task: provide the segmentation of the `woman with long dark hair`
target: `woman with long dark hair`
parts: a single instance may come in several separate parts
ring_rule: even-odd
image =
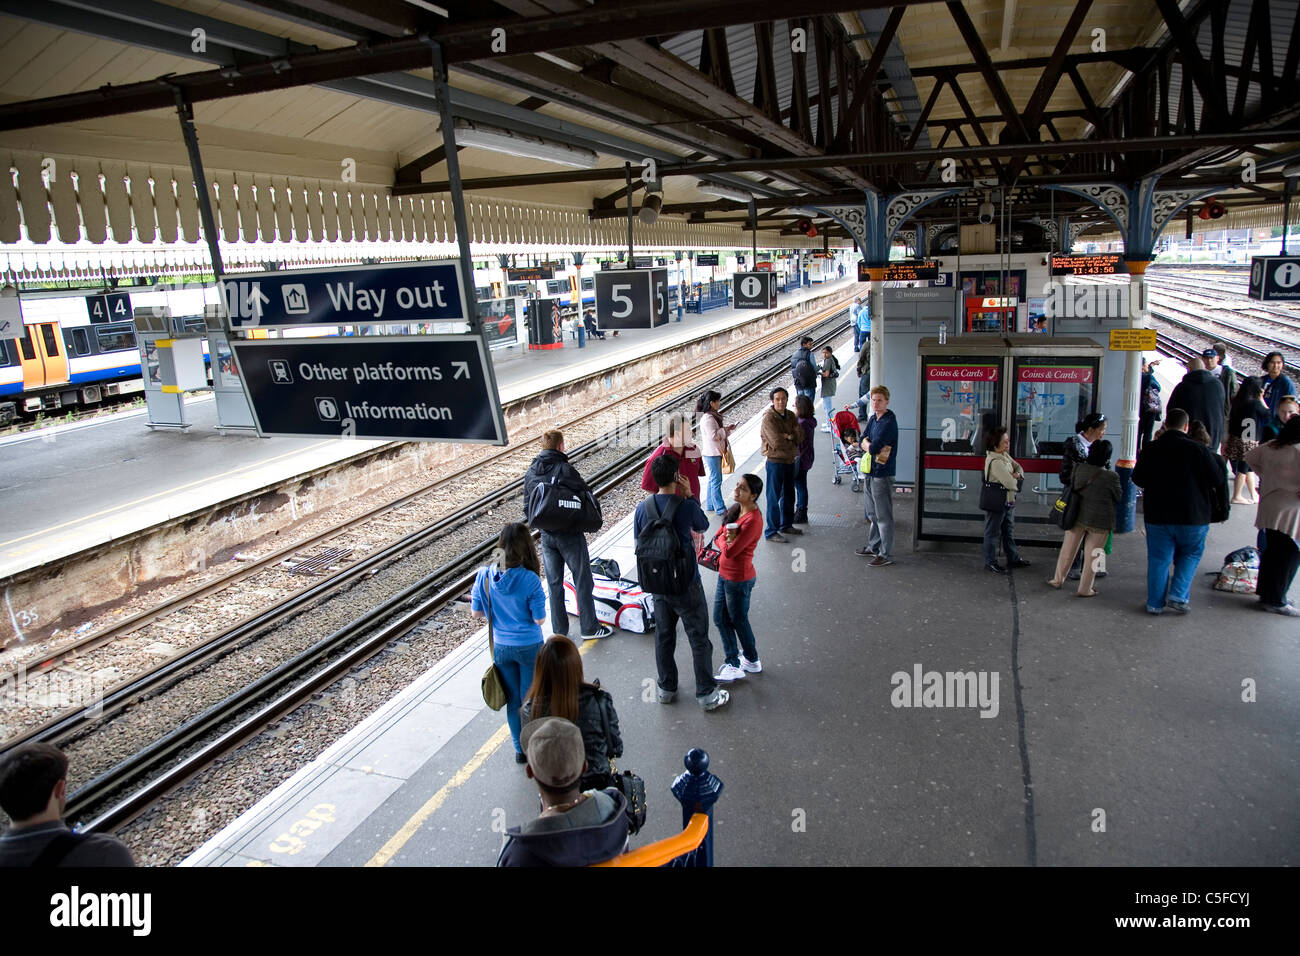
[[[543,643],[540,625],[545,622],[546,598],[540,575],[541,568],[529,529],[523,523],[508,523],[501,530],[492,563],[479,571],[471,591],[471,612],[475,617],[486,619],[490,613],[494,651],[494,661],[501,672],[507,695],[506,714],[518,764],[527,762],[519,741],[521,725],[519,713],[524,693],[533,683],[534,661]]]
[[[1296,394],[1294,383],[1284,372],[1285,363],[1284,356],[1278,350],[1267,353],[1260,366],[1266,374],[1262,384],[1263,400],[1276,416],[1280,400],[1287,396]]]
[[[795,407],[798,424],[802,430],[802,439],[799,446],[799,452],[795,462],[795,476],[794,481],[795,503],[792,524],[808,524],[808,492],[807,475],[813,465],[815,456],[814,437],[817,427],[812,400],[807,395],[798,395],[795,401]]]
[[[1234,476],[1233,503],[1245,504],[1256,503],[1257,497],[1254,472],[1245,459],[1246,453],[1256,447],[1262,439],[1264,428],[1271,416],[1269,408],[1262,400],[1262,391],[1258,379],[1246,376],[1242,381],[1232,400],[1228,416],[1227,431],[1228,436],[1224,446],[1225,456],[1231,464]],[[1249,491],[1249,497],[1243,495],[1243,490]]]
[[[588,767],[580,780],[580,790],[601,789],[611,785],[610,759],[622,757],[623,747],[618,719],[611,695],[599,687],[599,681],[593,684],[585,682],[580,651],[565,635],[551,635],[537,654],[533,681],[520,711],[523,724],[544,717],[559,717],[573,722],[581,730]]]
[[[728,445],[728,438],[737,425],[725,425],[720,410],[721,393],[710,389],[702,394],[696,404],[697,424],[701,440],[701,451],[708,475],[708,483],[704,499],[701,503],[704,509],[718,516],[723,514],[725,507],[721,491],[722,477],[721,462]]]
[[[1300,536],[1300,415],[1287,420],[1278,437],[1247,452],[1246,461],[1260,476],[1261,493],[1255,524],[1265,535],[1266,547],[1262,550],[1257,590],[1261,609],[1287,616],[1300,617],[1300,611],[1289,603],[1287,593],[1300,565],[1300,548],[1296,545]]]

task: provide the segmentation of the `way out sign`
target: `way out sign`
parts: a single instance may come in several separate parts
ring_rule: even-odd
[[[231,341],[259,435],[507,444],[501,405],[487,374],[488,357],[479,335],[431,335],[423,336],[363,337]]]

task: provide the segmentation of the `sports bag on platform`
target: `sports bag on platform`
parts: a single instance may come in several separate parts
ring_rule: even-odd
[[[574,532],[596,532],[603,526],[603,517],[599,503],[589,489],[582,484],[559,476],[555,476],[535,484],[527,504],[528,524],[535,530],[557,533]]]
[[[1260,555],[1255,547],[1243,547],[1228,554],[1214,584],[1214,589],[1234,593],[1256,593],[1259,573]]]
[[[593,580],[593,601],[598,622],[635,633],[646,633],[654,628],[652,597],[635,582],[620,578],[618,563],[611,559],[593,559],[591,563]],[[566,613],[579,616],[575,584],[566,568],[564,591]]]

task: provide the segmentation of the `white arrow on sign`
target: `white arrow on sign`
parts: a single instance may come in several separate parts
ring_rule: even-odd
[[[469,372],[468,362],[460,361],[453,361],[452,364],[456,367],[456,371],[453,377],[453,380],[458,379],[463,377],[467,379],[470,377]]]
[[[245,295],[244,310],[249,317],[260,319],[263,305],[271,300],[261,291],[259,282],[251,282]]]

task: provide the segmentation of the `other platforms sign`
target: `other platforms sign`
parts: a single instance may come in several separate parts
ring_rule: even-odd
[[[241,378],[245,385],[259,435],[468,442],[505,445],[506,435],[498,397],[490,387],[482,339],[475,335],[430,335],[426,336],[368,337],[231,341]]]
[[[1300,301],[1300,256],[1277,256],[1275,257],[1253,257],[1248,292],[1250,298],[1265,301]]]
[[[232,328],[287,328],[309,325],[348,325],[446,321],[470,321],[472,316],[466,301],[458,260],[445,260],[378,266],[343,267],[317,271],[261,273],[222,280],[221,286]]]

